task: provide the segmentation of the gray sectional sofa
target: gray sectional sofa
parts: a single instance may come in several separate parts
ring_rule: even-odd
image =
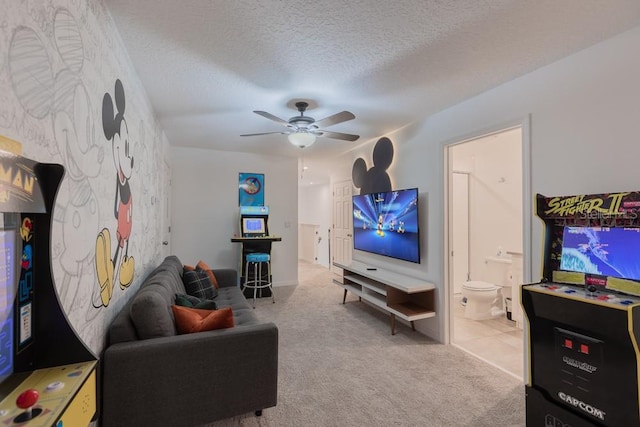
[[[231,269],[213,270],[219,284],[218,295],[215,299],[218,308],[232,306],[235,327],[181,335],[176,332],[171,306],[175,300],[175,294],[186,293],[182,280],[183,266],[177,257],[169,256],[146,278],[139,289],[114,319],[108,330],[107,344],[101,362],[101,426],[164,426],[195,426],[254,411],[258,416],[263,409],[275,406],[277,401],[278,331],[274,323],[261,322],[236,285],[237,273]]]

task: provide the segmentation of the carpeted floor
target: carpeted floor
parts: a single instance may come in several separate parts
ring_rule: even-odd
[[[388,316],[357,301],[357,297],[349,294],[346,305],[342,305],[342,289],[332,283],[332,274],[325,267],[302,263],[300,270],[300,285],[275,288],[276,303],[272,305],[271,298],[263,298],[257,301],[256,313],[265,320],[275,322],[279,329],[279,368],[278,403],[276,407],[265,409],[261,418],[252,413],[210,424],[211,427],[232,426],[450,426],[462,427],[525,426],[524,387],[522,382],[453,346],[439,344],[401,324],[394,337],[390,333]]]

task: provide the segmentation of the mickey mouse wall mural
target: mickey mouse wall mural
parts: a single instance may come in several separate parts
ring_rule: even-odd
[[[117,224],[115,254],[111,257],[111,233],[108,227],[103,228],[97,236],[95,255],[96,271],[102,305],[106,307],[112,298],[114,284],[117,279],[122,290],[132,284],[135,267],[135,260],[128,253],[132,224],[132,196],[129,182],[133,169],[134,159],[131,152],[128,127],[124,117],[125,107],[125,96],[122,83],[119,79],[115,81],[114,100],[107,92],[103,95],[102,118],[104,134],[111,143],[116,176],[116,183],[114,209],[114,214]],[[114,111],[114,101],[115,105],[117,111]]]
[[[392,191],[391,180],[387,171],[392,162],[394,152],[393,145],[390,139],[386,137],[382,137],[377,141],[373,151],[373,166],[368,170],[365,161],[362,157],[355,160],[352,167],[352,180],[355,187],[360,188],[360,194],[374,193]]]

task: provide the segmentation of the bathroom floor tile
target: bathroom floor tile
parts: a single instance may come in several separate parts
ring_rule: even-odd
[[[464,317],[464,306],[460,305],[461,295],[454,295],[452,309],[454,314],[452,342],[483,359],[523,379],[524,363],[524,344],[523,331],[516,327],[515,322],[509,320],[505,317],[478,321],[471,320]]]

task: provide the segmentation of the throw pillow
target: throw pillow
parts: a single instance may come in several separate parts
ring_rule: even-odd
[[[175,297],[175,304],[182,306],[189,307],[193,307],[193,306],[201,301],[201,299],[197,297],[191,295],[183,294],[176,294]]]
[[[207,272],[211,281],[216,289],[220,287],[217,280],[214,274],[211,269],[204,261],[200,260],[197,264],[196,266],[196,270],[202,270],[206,272]]]
[[[205,299],[204,300],[194,296],[182,294],[176,294],[175,303],[176,305],[193,308],[215,310],[213,309],[217,309],[217,305],[215,301],[211,300]]]
[[[204,310],[172,305],[177,330],[180,334],[184,334],[219,329],[230,328],[234,326],[234,322],[232,308],[228,307],[218,310]]]
[[[212,310],[216,310],[218,308],[216,302],[212,300],[203,300],[193,306],[193,308],[200,309]]]
[[[199,270],[198,270],[184,272],[183,281],[187,294],[203,299],[212,299],[217,296],[217,290],[211,282],[207,273]]]
[[[186,265],[183,266],[183,270],[184,272],[189,271],[194,271],[196,268],[193,266],[184,264]]]

